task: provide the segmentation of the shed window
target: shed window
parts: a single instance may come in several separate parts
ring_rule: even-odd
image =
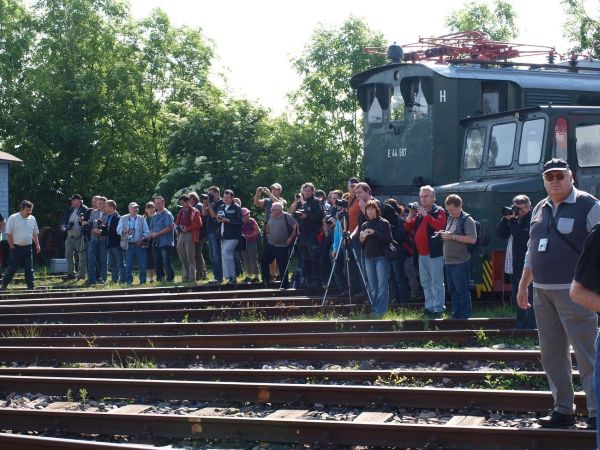
[[[519,153],[519,165],[536,164],[539,162],[541,157],[545,123],[544,119],[529,120],[523,124],[522,131]]]
[[[516,124],[514,123],[509,123],[497,125],[492,128],[489,152],[488,167],[497,167],[510,166],[512,161],[516,129]]]

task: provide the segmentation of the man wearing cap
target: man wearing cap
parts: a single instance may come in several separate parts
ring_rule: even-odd
[[[67,236],[65,242],[65,255],[67,263],[67,279],[73,279],[77,277],[81,279],[85,278],[87,271],[87,263],[84,248],[84,243],[83,232],[81,222],[89,218],[89,208],[83,204],[83,198],[78,194],[73,194],[70,199],[71,206],[63,215],[61,221],[60,230],[66,232]],[[75,272],[75,258],[78,258],[78,273]]]
[[[255,206],[262,208],[265,210],[263,230],[266,236],[266,228],[270,218],[273,203],[278,202],[282,204],[284,209],[286,208],[287,204],[286,200],[281,197],[282,191],[282,186],[278,183],[273,183],[270,188],[262,187],[257,187],[253,202]],[[274,259],[269,268],[270,276],[275,279],[276,276],[276,262]],[[265,194],[266,198],[260,198],[263,193]]]
[[[190,196],[186,194],[182,194],[178,200],[181,207],[175,220],[175,227],[177,235],[177,250],[182,269],[182,282],[196,282],[196,268],[195,247],[196,243],[200,242],[200,230],[202,225],[199,211],[190,205]]]
[[[574,350],[581,383],[586,395],[588,414],[588,428],[596,429],[597,409],[593,379],[595,356],[595,342],[598,332],[598,318],[596,314],[571,300],[569,292],[583,244],[592,228],[600,221],[600,203],[595,197],[574,187],[572,173],[566,161],[555,158],[546,162],[543,167],[544,186],[549,196],[537,204],[532,213],[529,242],[517,296],[519,307],[526,309],[531,307],[528,300],[528,287],[533,282],[537,324],[542,364],[547,376],[554,400],[554,409],[549,417],[539,419],[538,424],[545,428],[559,428],[570,427],[575,424],[574,407],[574,393],[572,381],[572,365],[570,347]]]
[[[125,260],[125,282],[129,284],[133,284],[133,267],[134,259],[137,259],[140,271],[139,276],[140,285],[146,282],[147,269],[146,262],[146,248],[144,248],[142,240],[148,238],[150,234],[149,228],[144,217],[138,214],[139,206],[136,202],[131,202],[128,206],[129,213],[120,218],[117,228],[117,232],[126,243]]]

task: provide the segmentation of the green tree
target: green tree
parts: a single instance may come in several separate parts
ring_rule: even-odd
[[[575,53],[588,53],[594,58],[600,57],[600,21],[591,17],[582,0],[563,0],[562,4],[565,10],[567,17],[564,27],[564,36],[574,43],[571,51]],[[596,12],[600,9],[600,5],[596,4]]]
[[[357,174],[361,170],[362,156],[362,116],[356,95],[349,83],[350,78],[355,74],[384,63],[384,57],[363,52],[366,46],[385,46],[385,40],[382,34],[371,30],[365,22],[355,17],[350,17],[339,28],[320,26],[313,34],[310,41],[299,57],[293,60],[293,66],[302,79],[299,89],[291,94],[298,122],[306,125],[317,134],[314,139],[323,146],[318,150],[317,160],[321,156],[337,160],[337,170],[345,176]]]
[[[493,11],[487,4],[479,2],[473,1],[468,2],[461,8],[450,13],[445,20],[445,24],[451,32],[461,32],[473,30],[487,33],[493,40],[500,41],[509,41],[518,36],[518,30],[515,23],[517,15],[509,1],[505,0],[495,0]]]

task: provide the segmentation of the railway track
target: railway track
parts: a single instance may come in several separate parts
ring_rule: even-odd
[[[144,437],[215,438],[236,441],[259,441],[312,444],[315,449],[334,445],[354,446],[358,445],[388,447],[392,445],[419,448],[513,450],[532,449],[557,450],[593,448],[596,433],[588,431],[524,429],[455,426],[407,425],[384,423],[363,423],[292,419],[265,419],[200,416],[183,416],[152,414],[102,413],[34,410],[30,411],[0,408],[0,421],[4,427],[25,432],[32,429],[84,434],[127,435],[133,430]]]
[[[285,333],[237,334],[187,335],[159,335],[99,336],[91,335],[60,337],[0,337],[0,347],[9,346],[90,347],[154,347],[167,348],[174,347],[190,348],[267,347],[341,347],[364,346],[408,346],[423,345],[427,343],[438,343],[452,345],[476,345],[483,337],[488,340],[501,341],[513,341],[527,339],[532,341],[537,338],[537,332],[532,330],[488,330],[484,331],[466,330],[445,330],[444,334],[434,331],[372,331],[362,332],[352,331],[346,332],[342,331],[321,333],[314,332],[304,333]]]
[[[397,348],[419,344],[485,346],[495,342],[516,344],[535,340],[535,332],[512,330],[513,319],[430,320],[386,321],[337,319],[364,311],[365,305],[332,304],[321,310],[320,297],[313,292],[267,290],[213,291],[185,287],[116,291],[109,293],[77,292],[48,296],[37,293],[27,296],[8,295],[0,299],[0,362],[0,432],[45,434],[34,437],[0,433],[0,450],[21,441],[24,448],[152,448],[129,443],[163,444],[179,438],[184,446],[198,440],[217,439],[221,442],[271,442],[317,448],[401,446],[434,449],[593,449],[595,433],[583,430],[540,430],[527,425],[495,425],[505,417],[528,417],[532,420],[553,406],[550,392],[543,390],[502,390],[478,389],[505,380],[508,387],[530,382],[537,387],[543,381],[538,350],[474,348]],[[272,317],[294,319],[313,316],[324,319],[330,315],[337,318],[323,321],[300,320],[264,321]],[[421,414],[441,416],[439,423],[418,420]],[[579,410],[586,408],[583,394],[577,392],[575,401]],[[105,440],[105,444],[85,442],[81,437]],[[29,402],[29,397],[45,398],[45,404]],[[119,447],[118,436],[127,437],[126,447]],[[223,410],[248,411],[232,417]],[[342,419],[332,417],[336,410],[345,411]],[[499,370],[501,366],[516,367],[520,370]],[[181,405],[169,409],[160,405]]]
[[[269,333],[275,334],[290,333],[320,333],[350,331],[413,331],[436,330],[480,330],[513,329],[515,323],[514,319],[499,318],[495,319],[481,319],[455,320],[434,319],[430,320],[346,320],[342,319],[332,320],[247,321],[239,322],[196,322],[120,323],[42,324],[0,324],[0,336],[5,337],[16,336],[104,336],[137,335],[145,333],[149,335],[208,334]]]

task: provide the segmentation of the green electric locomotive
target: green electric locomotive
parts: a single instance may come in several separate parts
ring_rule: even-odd
[[[405,202],[417,200],[419,186],[428,184],[436,187],[439,204],[450,192],[463,196],[465,209],[481,222],[482,241],[472,264],[473,279],[479,293],[506,290],[503,273],[506,243],[495,239],[495,229],[502,205],[508,205],[516,194],[528,194],[534,203],[544,196],[540,170],[542,162],[554,156],[567,158],[574,169],[578,186],[595,195],[598,187],[594,183],[599,170],[589,159],[578,160],[582,138],[586,149],[593,144],[590,138],[600,121],[600,112],[593,106],[600,105],[600,62],[574,59],[554,64],[554,49],[493,42],[480,33],[472,32],[419,41],[425,47],[405,53],[398,45],[388,48],[390,64],[355,75],[351,80],[364,114],[364,152],[365,178],[379,198],[394,197]],[[509,59],[525,55],[546,55],[550,61],[542,63],[521,63]]]

